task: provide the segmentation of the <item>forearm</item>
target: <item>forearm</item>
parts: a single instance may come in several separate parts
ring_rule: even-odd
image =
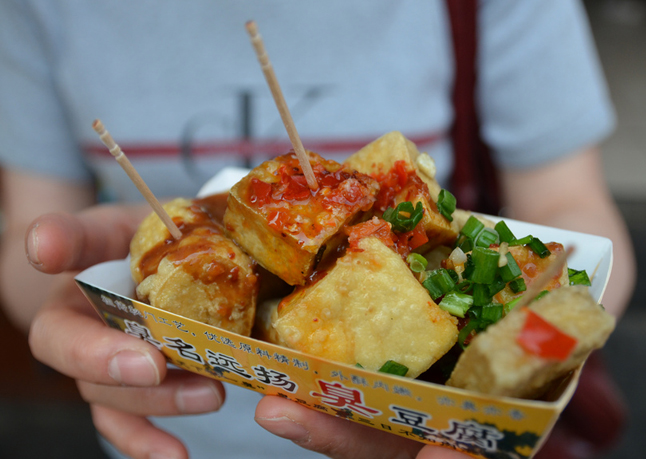
[[[91,205],[94,200],[92,185],[71,183],[65,180],[0,169],[1,203],[4,220],[3,234],[0,240],[0,293],[3,309],[16,326],[26,331],[32,319],[46,297],[53,280],[53,276],[38,272],[28,261],[25,250],[26,233],[29,226],[36,217],[51,212],[74,212]]]
[[[591,149],[567,158],[557,164],[550,165],[535,171],[504,173],[502,182],[506,204],[513,218],[571,230],[608,237],[613,243],[613,270],[603,301],[604,306],[615,316],[621,316],[631,298],[636,277],[636,264],[629,234],[624,221],[605,183],[598,150]]]

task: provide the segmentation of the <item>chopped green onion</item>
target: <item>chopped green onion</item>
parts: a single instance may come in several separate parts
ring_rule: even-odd
[[[505,242],[510,243],[515,239],[515,237],[505,222],[501,220],[495,225],[494,229],[498,232],[499,236],[501,242]]]
[[[489,290],[489,296],[492,297],[505,288],[506,284],[501,278],[497,277],[494,281],[493,283],[489,284],[488,288]]]
[[[542,290],[534,299],[534,301],[540,300],[542,298],[547,294],[550,292],[547,290]]]
[[[505,255],[507,259],[507,264],[499,269],[501,278],[504,282],[508,282],[512,280],[521,275],[522,272],[511,253],[507,252]]]
[[[427,277],[422,284],[427,289],[434,300],[444,295],[454,289],[455,286],[455,282],[447,269],[441,268],[427,273]]]
[[[471,253],[466,253],[467,260],[464,265],[464,270],[462,274],[463,279],[470,280],[471,277],[475,268],[472,255]]]
[[[463,280],[465,281],[460,282],[456,285],[455,289],[463,293],[467,293],[472,290],[473,283],[467,280]]]
[[[490,228],[484,228],[478,235],[475,240],[475,246],[487,248],[491,245],[499,242],[499,238],[498,233],[494,230]]]
[[[456,198],[448,190],[442,189],[439,194],[437,203],[438,211],[449,221],[453,221],[452,215],[456,208]]]
[[[475,217],[471,215],[460,232],[468,238],[475,239],[476,237],[484,227],[484,224]]]
[[[533,236],[529,235],[520,239],[516,239],[512,240],[509,244],[511,246],[516,246],[529,244],[533,238]]]
[[[482,308],[482,314],[480,322],[480,326],[485,328],[489,325],[498,322],[502,318],[503,314],[503,304],[494,303],[489,305]]]
[[[477,306],[483,306],[490,303],[493,297],[489,293],[489,286],[485,284],[474,284],[473,289],[473,304]]]
[[[356,363],[355,366],[359,368],[363,368],[362,369],[364,368],[360,363]]]
[[[469,313],[470,320],[475,321],[476,325],[480,322],[482,314],[482,311],[483,307],[481,306],[472,306],[474,307],[470,308]]]
[[[456,247],[460,248],[464,253],[471,252],[473,249],[474,244],[473,243],[473,239],[470,238],[465,236],[461,236],[458,240]]]
[[[412,231],[422,218],[424,210],[421,201],[414,207],[410,201],[406,201],[399,203],[395,209],[387,208],[382,217],[386,221],[392,224],[393,231],[402,233],[405,232]]]
[[[520,296],[513,299],[504,305],[504,314],[507,315],[516,305],[520,300],[523,296]]]
[[[591,282],[587,273],[585,270],[575,270],[568,267],[569,285],[576,285],[591,286]]]
[[[498,269],[498,264],[499,252],[489,249],[480,247],[476,247],[472,253],[472,258],[474,266],[473,271],[468,279],[475,283],[486,284],[492,283],[495,279]]]
[[[458,342],[461,348],[465,350],[466,346],[465,342],[467,338],[468,338],[472,331],[476,330],[478,322],[472,318],[460,331],[458,337]]]
[[[466,313],[472,305],[474,300],[472,296],[454,291],[446,294],[438,306],[442,309],[457,317],[464,318]]]
[[[429,294],[434,301],[444,295],[444,293],[440,287],[431,277],[427,275],[427,276],[422,283],[423,287],[425,287],[429,293]]]
[[[408,263],[411,270],[416,273],[419,273],[425,270],[429,262],[421,255],[417,253],[410,253],[406,259],[407,263]]]
[[[509,286],[512,291],[512,292],[517,293],[525,291],[527,288],[524,278],[520,277],[517,278],[509,282]]]
[[[548,257],[551,253],[550,251],[538,238],[532,237],[531,241],[527,244],[540,258],[544,258]]]
[[[405,376],[408,371],[408,367],[392,360],[387,360],[378,371],[381,372],[401,376]]]

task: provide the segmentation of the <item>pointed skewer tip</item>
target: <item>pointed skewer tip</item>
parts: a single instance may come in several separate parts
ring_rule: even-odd
[[[105,132],[105,128],[102,122],[98,119],[97,119],[93,121],[92,128],[100,135],[101,135]]]
[[[245,26],[248,32],[251,36],[253,36],[257,35],[258,31],[256,23],[254,20],[250,20],[245,23]]]

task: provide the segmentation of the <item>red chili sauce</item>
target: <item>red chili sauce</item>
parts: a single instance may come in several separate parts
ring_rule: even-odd
[[[416,248],[426,243],[428,239],[420,224],[417,225],[412,231],[404,233],[396,233],[392,231],[391,224],[377,217],[373,217],[371,220],[346,228],[346,232],[349,237],[347,250],[352,251],[362,251],[358,246],[360,240],[367,237],[376,237],[387,246],[391,248],[405,258]]]
[[[284,234],[288,233],[296,238],[301,246],[315,245],[336,232],[347,219],[358,212],[369,210],[374,202],[378,187],[377,183],[367,175],[346,168],[338,163],[324,159],[310,152],[310,161],[319,188],[314,191],[309,188],[295,153],[291,153],[273,159],[280,164],[273,174],[271,183],[255,177],[251,178],[247,191],[246,199],[248,204],[262,213],[271,228]]]
[[[408,168],[405,161],[400,160],[395,162],[393,167],[387,173],[373,174],[372,176],[379,182],[380,190],[375,203],[375,209],[383,213],[389,207],[395,207],[397,203],[404,201],[417,201],[421,197],[426,198],[432,211],[438,211],[435,202],[431,199],[429,190],[427,184],[422,181],[414,170]]]

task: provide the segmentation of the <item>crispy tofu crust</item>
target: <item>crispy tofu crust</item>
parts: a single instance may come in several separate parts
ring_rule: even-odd
[[[195,200],[177,199],[163,206],[183,232],[181,241],[175,241],[158,217],[153,213],[142,222],[131,243],[131,272],[138,285],[136,292],[140,300],[149,302],[152,306],[237,333],[248,336],[251,332],[255,313],[258,286],[254,262],[231,241],[225,237],[223,229],[196,205]]]
[[[428,368],[457,342],[457,320],[434,303],[428,293],[414,277],[400,256],[373,236],[359,241],[359,251],[348,252],[319,280],[308,286],[297,288],[295,292],[283,300],[272,317],[272,325],[277,333],[278,344],[332,360],[352,365],[359,364],[367,369],[378,370],[389,359],[409,367],[407,376],[416,377]]]
[[[415,171],[428,187],[432,200],[437,201],[441,188],[434,176],[434,161],[425,153],[420,153],[415,144],[408,139],[400,131],[393,131],[380,137],[346,159],[344,162],[354,169],[372,176],[377,175],[385,175],[391,170],[397,161],[404,161],[410,169]]]
[[[373,203],[379,187],[375,180],[332,161],[325,160],[315,153],[309,152],[314,171],[320,186],[319,191],[310,193],[308,189],[299,188],[296,197],[288,197],[288,192],[292,192],[291,172],[299,167],[294,155],[285,155],[264,163],[254,169],[231,189],[224,221],[226,233],[266,269],[278,276],[290,285],[302,285],[312,273],[316,265],[346,239],[341,228],[360,219]],[[261,196],[261,189],[265,190]]]
[[[404,137],[400,132],[396,131],[384,135],[366,146],[345,160],[345,164],[358,171],[370,175],[382,184],[384,179],[396,168],[397,164],[403,165],[405,170],[419,180],[406,185],[394,197],[391,208],[404,201],[410,201],[415,205],[420,201],[425,209],[421,225],[430,241],[419,250],[429,250],[440,245],[450,245],[455,241],[458,235],[458,229],[457,225],[449,221],[438,212],[436,204],[440,190],[439,185],[432,174],[431,168],[428,163],[432,163],[432,159],[425,153],[420,153],[413,142]]]
[[[585,360],[590,352],[603,346],[615,326],[615,319],[590,297],[587,287],[573,286],[554,290],[539,300],[530,304],[529,308],[565,333],[577,339],[577,344],[567,361],[548,360],[526,352],[516,341],[524,325],[528,309],[513,310],[507,317],[478,334],[460,357],[447,385],[487,394],[525,398],[536,398],[542,394],[550,382],[577,367]]]

